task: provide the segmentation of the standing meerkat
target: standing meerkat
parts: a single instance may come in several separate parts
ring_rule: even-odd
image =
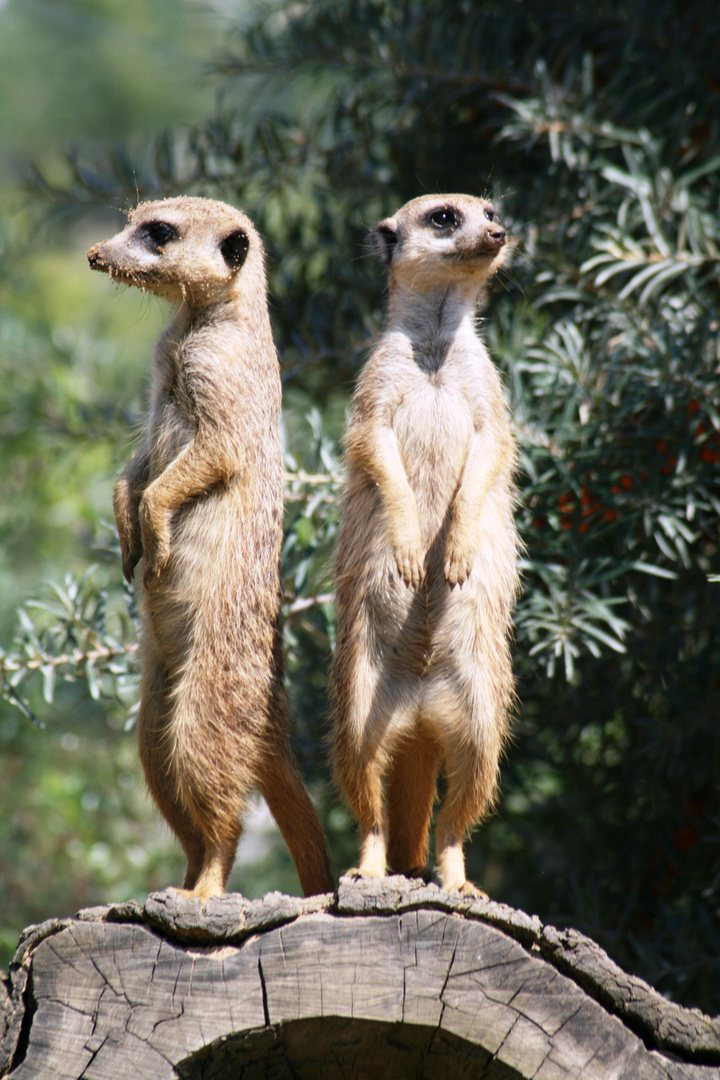
[[[372,248],[391,273],[387,325],[360,376],[346,439],[347,480],[336,554],[335,583],[337,642],[331,677],[335,771],[361,828],[361,862],[351,876],[378,877],[387,870],[418,875],[427,861],[429,825],[441,764],[447,791],[436,824],[436,856],[442,888],[471,895],[484,895],[466,879],[462,845],[467,829],[488,813],[496,797],[499,759],[506,737],[514,690],[510,651],[511,613],[518,588],[517,558],[519,543],[513,518],[516,450],[499,376],[475,329],[474,315],[481,289],[504,262],[507,241],[492,205],[483,199],[454,194],[415,198],[371,231]]]
[[[283,682],[279,563],[283,513],[283,473],[279,427],[281,395],[278,363],[269,321],[262,242],[248,217],[227,204],[200,198],[182,197],[141,204],[130,213],[125,230],[87,252],[90,266],[123,283],[147,289],[171,301],[177,312],[155,348],[150,411],[142,444],[115,486],[114,505],[125,577],[131,582],[136,564],[143,558],[141,658],[143,666],[138,732],[140,753],[148,788],[187,854],[186,891],[203,899],[223,893],[241,832],[240,819],[249,791],[256,786],[264,796],[290,850],[306,895],[333,890],[323,833],[289,746],[289,714]]]

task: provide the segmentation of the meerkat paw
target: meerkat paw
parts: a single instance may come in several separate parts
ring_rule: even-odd
[[[464,882],[442,885],[443,891],[453,893],[459,893],[460,895],[474,899],[482,899],[488,901],[490,899],[487,893],[466,879]]]
[[[132,583],[135,569],[143,553],[141,549],[139,553],[131,553],[126,557],[122,559],[122,565],[123,575],[128,584]]]
[[[184,899],[199,899],[203,907],[210,898],[226,895],[224,888],[220,887],[206,887],[184,888],[172,886],[169,888],[174,894]]]
[[[424,575],[424,558],[422,550],[419,545],[408,545],[395,547],[394,555],[398,571],[407,586],[416,589],[422,582]]]
[[[123,575],[128,583],[132,583],[135,568],[143,555],[142,539],[139,530],[128,537],[121,537],[121,552]]]
[[[144,582],[147,586],[160,576],[170,559],[170,514],[158,507],[148,490],[143,498],[140,515],[142,545],[145,557]]]
[[[146,553],[143,577],[144,586],[149,587],[159,579],[169,560],[169,546],[166,551],[155,552],[149,557]]]
[[[343,876],[349,878],[354,881],[369,880],[377,879],[385,876],[383,872],[373,868],[363,868],[362,866],[348,869]]]
[[[446,579],[451,587],[458,585],[462,586],[471,574],[474,558],[474,552],[469,553],[461,547],[449,541],[446,548],[446,556],[444,566],[444,574]]]
[[[167,565],[170,555],[169,531],[157,532],[148,527],[143,527],[143,547],[145,559],[144,570],[144,584],[148,586],[158,579]]]

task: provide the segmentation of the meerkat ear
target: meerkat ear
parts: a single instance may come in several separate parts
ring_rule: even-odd
[[[386,220],[377,224],[369,233],[369,243],[374,256],[384,265],[389,265],[392,259],[394,251],[398,242],[398,235],[396,227]]]
[[[227,236],[220,244],[220,251],[228,267],[233,271],[238,271],[245,261],[249,247],[249,239],[247,233],[242,230],[236,230]]]

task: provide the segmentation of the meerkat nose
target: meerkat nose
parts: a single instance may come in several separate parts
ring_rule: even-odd
[[[506,239],[506,231],[502,228],[496,228],[494,229],[488,230],[489,236],[499,244],[501,245],[505,243]]]
[[[91,268],[96,268],[102,261],[101,254],[97,245],[88,250],[87,255],[88,261]]]

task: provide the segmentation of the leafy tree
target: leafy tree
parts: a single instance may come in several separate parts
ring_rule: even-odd
[[[333,629],[328,576],[340,468],[337,444],[354,375],[382,316],[382,275],[363,254],[364,228],[423,190],[492,192],[517,247],[513,265],[491,296],[483,333],[504,372],[521,447],[520,522],[527,548],[516,647],[520,705],[499,814],[474,836],[468,868],[495,896],[594,935],[622,963],[684,1003],[720,1007],[718,728],[720,637],[715,613],[720,499],[720,345],[720,11],[712,0],[693,0],[681,10],[670,0],[595,3],[347,0],[255,8],[216,64],[223,91],[216,116],[191,130],[158,138],[153,161],[96,160],[61,183],[41,172],[38,184],[56,210],[79,212],[99,205],[112,183],[119,196],[188,190],[230,198],[254,216],[270,246],[274,322],[285,368],[289,496],[284,568],[288,600],[289,677],[305,764],[320,779],[324,678]],[[352,842],[346,815],[327,798],[327,822],[339,868]],[[5,677],[17,695],[28,682],[27,643],[36,628],[28,626]],[[109,641],[92,610],[85,621],[99,643]]]

